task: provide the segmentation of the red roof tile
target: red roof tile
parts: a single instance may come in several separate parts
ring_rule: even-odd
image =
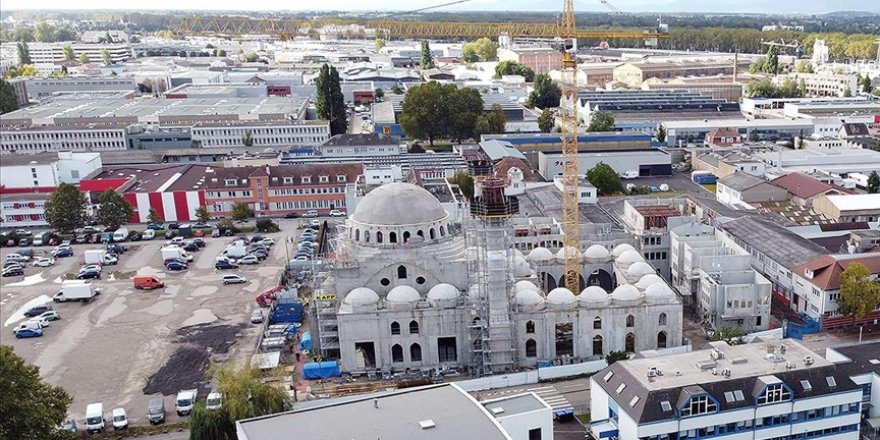
[[[880,273],[880,253],[874,252],[855,255],[832,256],[826,255],[797,266],[792,271],[805,278],[813,284],[825,291],[836,290],[840,288],[840,278],[843,271],[850,265],[854,263],[860,263],[866,266],[872,275]],[[812,279],[806,276],[806,270],[812,271]]]
[[[820,181],[808,176],[798,173],[791,173],[775,179],[770,182],[775,185],[784,188],[791,194],[797,197],[805,199],[821,194],[834,189],[831,185]]]

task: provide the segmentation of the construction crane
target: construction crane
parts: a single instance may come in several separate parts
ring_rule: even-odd
[[[578,101],[577,72],[575,49],[563,44],[560,48],[562,52],[561,71],[561,82],[562,98],[560,102],[560,115],[562,122],[562,203],[564,270],[564,286],[577,295],[580,291],[580,228],[578,190],[579,169],[578,160],[578,119],[577,115]],[[574,0],[564,0],[560,37],[565,41],[577,38],[574,10]]]

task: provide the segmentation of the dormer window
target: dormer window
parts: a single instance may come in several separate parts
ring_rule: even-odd
[[[347,176],[345,175],[337,175],[337,182],[346,182],[347,178]]]
[[[301,177],[301,183],[306,184],[310,184],[311,182],[311,177],[309,176],[305,176]]]
[[[766,404],[791,401],[792,395],[791,390],[785,385],[781,383],[766,385],[763,393],[757,397],[757,402],[759,405]]]
[[[710,396],[704,394],[700,395],[694,396],[680,409],[681,417],[688,417],[717,412],[718,408],[718,403]]]
[[[813,279],[814,277],[814,271],[810,269],[805,269],[804,272],[805,278],[809,279]]]
[[[320,183],[328,183],[329,181],[329,176],[319,176],[319,179]]]
[[[286,184],[293,184],[293,177],[284,177],[283,179],[283,183]]]
[[[226,186],[235,186],[237,183],[237,179],[225,179],[224,182]]]

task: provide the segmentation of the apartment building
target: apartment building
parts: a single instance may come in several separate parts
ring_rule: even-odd
[[[562,55],[559,51],[548,48],[522,47],[516,48],[502,48],[498,50],[498,57],[499,61],[513,61],[524,65],[533,70],[536,74],[545,73],[558,68],[561,64]]]
[[[867,267],[873,279],[880,276],[880,254],[873,252],[860,254],[826,255],[816,258],[795,267],[792,271],[794,275],[794,293],[799,299],[796,311],[807,314],[817,320],[821,319],[823,329],[827,329],[872,323],[880,318],[880,306],[863,318],[855,321],[851,318],[841,315],[837,308],[837,301],[840,297],[841,275],[846,268],[853,264],[858,263]]]
[[[396,155],[407,152],[407,143],[396,137],[380,135],[372,133],[364,134],[339,134],[334,136],[316,148],[316,154],[325,157],[381,156]]]
[[[237,167],[216,169],[214,173],[206,182],[206,202],[211,215],[217,217],[227,217],[231,215],[232,206],[238,202],[246,203],[254,212],[256,216],[273,215],[282,215],[293,212],[302,214],[309,210],[317,210],[324,214],[334,209],[346,211],[346,185],[357,181],[358,177],[364,173],[364,164],[316,164],[285,165],[258,167]]]
[[[755,203],[759,203],[775,201],[788,201],[788,192],[784,189],[773,184],[761,178],[745,172],[736,172],[717,181],[716,198],[719,202],[736,209],[751,209]]]
[[[855,74],[838,74],[827,72],[820,73],[795,73],[787,75],[782,75],[774,77],[773,81],[780,86],[786,79],[790,79],[800,85],[802,82],[806,88],[806,93],[808,96],[821,97],[846,97],[847,94],[851,95],[855,95],[858,89],[857,78]]]
[[[254,147],[261,148],[280,148],[314,146],[324,144],[330,137],[329,121],[282,122],[278,121],[238,121],[225,123],[221,122],[198,122],[191,129],[192,140],[197,141],[202,148]],[[252,143],[248,146],[248,137]]]
[[[612,438],[648,440],[679,440],[723,437],[733,439],[807,439],[858,440],[863,407],[863,389],[849,369],[839,367],[791,339],[731,346],[722,341],[710,343],[711,348],[692,352],[619,361],[590,377],[591,419],[590,428],[593,438]]]
[[[106,43],[94,44],[90,43],[68,42],[54,42],[50,43],[34,42],[30,42],[28,46],[30,57],[34,66],[41,70],[48,66],[54,69],[54,63],[64,61],[65,59],[63,51],[63,47],[70,44],[77,58],[82,54],[86,55],[94,62],[100,62],[102,59],[102,53],[105,49],[109,52],[112,63],[121,63],[133,57],[132,47],[128,44]],[[15,46],[15,42],[3,43],[4,46],[8,45]]]

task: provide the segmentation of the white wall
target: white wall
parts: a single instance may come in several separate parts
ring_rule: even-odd
[[[19,188],[50,187],[54,187],[58,185],[59,181],[57,163],[53,163],[47,164],[33,164],[14,166],[3,166],[0,172],[0,184],[10,189]],[[32,169],[36,171],[36,178],[34,178]]]
[[[519,413],[505,417],[500,417],[504,415],[495,416],[497,420],[513,440],[529,440],[529,431],[533,429],[541,428],[541,440],[554,440],[552,409],[548,406],[539,410],[523,413]],[[485,406],[491,411],[492,405],[490,404]],[[503,407],[503,401],[500,405]]]

